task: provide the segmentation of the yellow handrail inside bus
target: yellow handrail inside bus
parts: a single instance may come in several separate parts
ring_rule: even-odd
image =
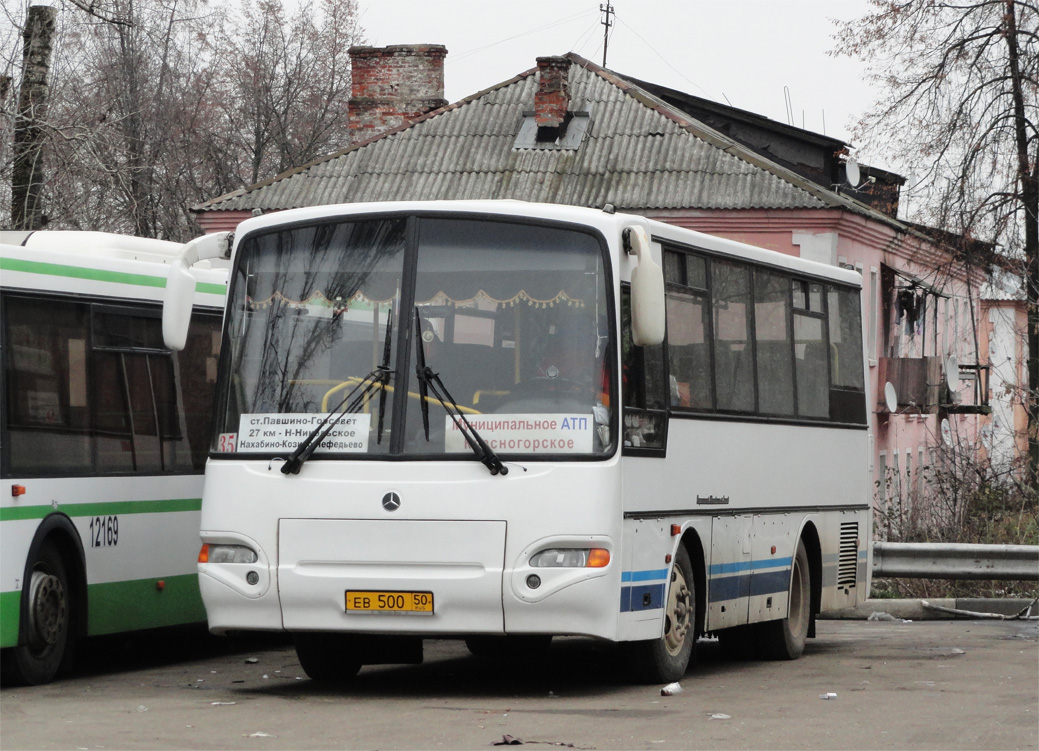
[[[322,402],[321,411],[329,412],[328,402],[333,395],[351,386],[362,383],[364,379],[360,377],[350,377],[339,382],[325,380],[313,381],[296,381],[297,383],[314,384],[336,383],[337,385],[325,393]],[[448,406],[452,406],[465,414],[483,414],[478,410],[449,402],[445,402]],[[383,389],[390,393],[394,393],[394,387],[375,382],[374,388]],[[368,413],[371,394],[365,398],[363,411]],[[420,394],[408,391],[407,396],[412,399],[421,399]],[[430,403],[439,404],[439,400],[434,397],[426,396],[425,400]]]

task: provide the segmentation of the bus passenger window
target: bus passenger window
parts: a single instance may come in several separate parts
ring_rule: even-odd
[[[758,395],[759,401],[758,411],[763,414],[789,416],[795,414],[794,395],[793,355],[789,323],[790,303],[787,278],[778,274],[761,270],[755,270],[755,321]]]
[[[829,418],[837,422],[864,424],[867,417],[863,398],[864,386],[860,298],[858,290],[847,288],[831,288],[828,293],[828,313],[830,353],[830,395]]]
[[[795,355],[795,369],[797,388],[798,415],[808,417],[829,417],[829,403],[828,362],[822,319],[799,314],[794,315]]]
[[[4,421],[9,437],[9,469],[16,474],[43,476],[59,472],[78,474],[91,471],[93,462],[93,437],[91,433],[87,360],[90,335],[89,305],[46,299],[32,299],[11,295],[3,300],[2,324],[4,328],[6,371]]]
[[[717,408],[721,410],[745,412],[751,412],[755,409],[753,354],[753,345],[750,336],[750,269],[742,265],[716,260],[712,265],[712,304],[714,312],[715,350],[715,382],[717,386]]]

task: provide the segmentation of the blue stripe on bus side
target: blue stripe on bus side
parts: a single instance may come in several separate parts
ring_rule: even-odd
[[[621,594],[620,608],[621,612],[629,612],[662,609],[664,604],[664,583],[622,587]]]
[[[622,572],[621,577],[621,582],[653,581],[654,580],[666,579],[668,573],[668,569],[659,569],[655,570],[631,571]]]
[[[790,569],[763,572],[758,572],[711,578],[709,586],[709,601],[713,603],[737,599],[744,597],[784,593],[788,591],[790,580]]]
[[[669,569],[660,569],[633,571],[621,571],[621,583],[658,582],[653,584],[635,584],[631,586],[623,586],[621,590],[620,612],[629,612],[659,609],[663,608],[663,600],[665,592],[665,584],[662,580],[667,580]]]
[[[715,602],[737,599],[743,597],[783,593],[788,591],[792,561],[792,557],[711,565],[709,587],[709,602]],[[662,608],[665,591],[665,582],[651,585],[624,586],[621,590],[620,612],[631,612]],[[624,583],[640,582],[666,579],[668,569],[622,572],[621,579]]]
[[[738,599],[744,597],[781,593],[788,591],[792,557],[744,561],[711,565],[709,575],[709,602],[718,602]]]
[[[792,557],[786,557],[773,559],[745,561],[725,564],[715,564],[710,567],[710,576],[712,577],[724,574],[731,574],[745,571],[778,568],[784,568],[789,569],[792,564]]]

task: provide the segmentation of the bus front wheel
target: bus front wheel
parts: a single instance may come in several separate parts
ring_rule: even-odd
[[[20,645],[4,651],[4,677],[14,683],[25,685],[41,685],[49,682],[54,678],[62,664],[70,638],[71,612],[70,590],[64,560],[54,543],[46,542],[26,568],[27,608],[21,622],[24,636]]]
[[[763,658],[773,660],[793,660],[799,658],[804,649],[811,619],[811,576],[808,557],[803,541],[799,541],[797,551],[793,561],[787,613],[786,618],[758,624],[758,647]]]
[[[295,648],[299,662],[307,676],[313,680],[325,682],[349,680],[356,676],[361,667],[361,661],[357,654],[354,636],[332,633],[297,633],[294,637]]]
[[[679,545],[672,570],[665,605],[663,635],[657,639],[627,643],[626,648],[629,667],[635,679],[643,683],[673,682],[679,680],[685,673],[692,659],[696,638],[696,608],[695,585],[692,567],[687,550]]]

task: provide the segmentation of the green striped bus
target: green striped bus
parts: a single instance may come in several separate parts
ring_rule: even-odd
[[[196,572],[203,465],[206,461],[227,274],[219,260],[192,270],[197,288],[191,335],[182,352],[170,352],[162,343],[161,308],[169,267],[185,246],[175,243],[94,232],[4,232],[0,234],[0,464],[0,638],[4,683],[45,684],[71,662],[72,647],[81,637],[205,621]]]

